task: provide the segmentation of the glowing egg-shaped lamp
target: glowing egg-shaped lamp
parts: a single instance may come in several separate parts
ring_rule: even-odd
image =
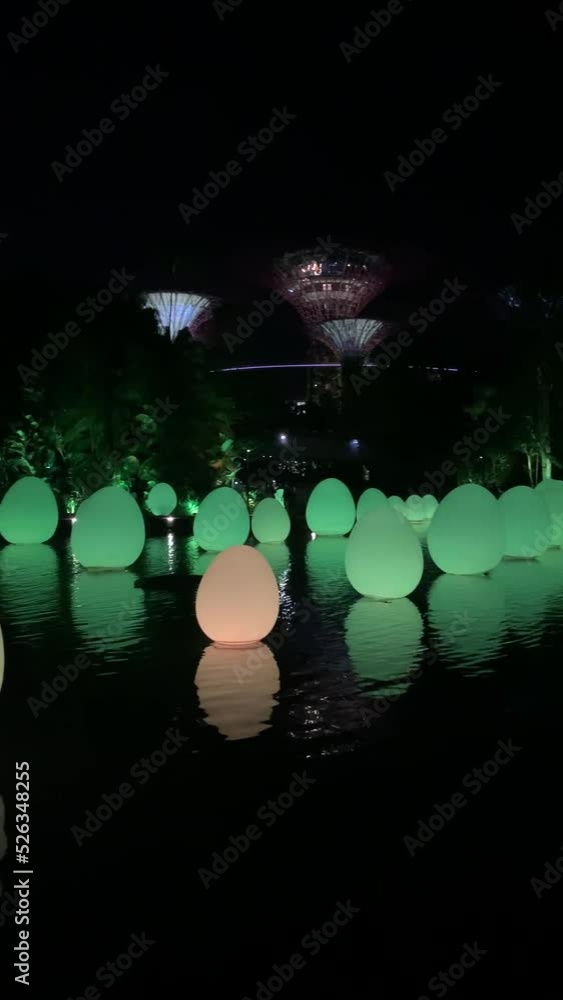
[[[535,490],[545,501],[550,517],[550,524],[548,528],[546,539],[548,546],[555,548],[563,546],[563,482],[559,480],[547,479],[537,484]]]
[[[407,498],[402,512],[407,520],[414,523],[419,523],[426,520],[426,516],[424,506],[424,499],[418,495],[411,494]]]
[[[195,684],[201,708],[205,713],[207,725],[214,727],[229,741],[253,738],[270,727],[270,719],[275,706],[280,684],[280,674],[273,652],[262,642],[251,648],[222,648],[215,644],[205,648],[196,672]]]
[[[243,545],[247,540],[250,529],[250,521],[247,507],[239,492],[229,487],[219,487],[207,495],[200,505],[194,520],[194,536],[199,546],[208,551],[220,552],[231,546]]]
[[[405,503],[399,496],[393,495],[388,498],[388,503],[393,509],[398,510],[405,517]]]
[[[279,543],[285,541],[290,531],[290,518],[285,508],[278,500],[271,498],[266,498],[259,502],[254,511],[252,518],[252,533],[259,543]]]
[[[545,499],[545,491],[539,492],[527,486],[520,485],[512,488],[501,495],[498,502],[504,521],[504,556],[514,559],[521,558],[532,558],[541,554],[537,547],[538,538],[545,538],[550,526],[550,515]]]
[[[53,535],[58,523],[58,511],[56,499],[49,485],[41,479],[29,476],[19,480],[9,488],[0,505],[0,532],[8,542],[18,544],[31,544],[47,542]]]
[[[438,507],[438,502],[436,498],[433,494],[425,494],[422,499],[423,499],[423,508],[424,515],[426,520],[431,520],[435,513]]]
[[[454,489],[441,501],[428,529],[427,542],[430,555],[434,562],[443,572],[458,575],[469,575],[486,573],[500,562],[504,549],[504,525],[501,510],[497,500],[489,491],[477,484],[465,484]]]
[[[125,568],[133,564],[140,557],[145,541],[145,522],[140,509],[133,496],[121,487],[111,486],[96,491],[78,507],[71,534],[71,546],[74,556],[82,566],[92,569],[114,569]]]
[[[150,491],[147,497],[146,504],[150,512],[156,516],[167,516],[171,514],[176,507],[178,502],[176,493],[172,487],[166,483],[157,483]]]
[[[317,484],[309,496],[306,509],[306,520],[310,531],[322,536],[341,536],[347,534],[353,527],[356,516],[355,504],[351,493],[347,486],[339,480],[334,478],[328,478]]]
[[[260,642],[272,629],[279,614],[279,589],[274,573],[262,555],[250,546],[241,545],[231,547],[219,554],[214,560],[203,576],[196,595],[196,616],[199,626],[207,637],[221,646],[250,646]]]
[[[358,521],[349,538],[345,556],[345,567],[350,584],[363,596],[382,599],[395,599],[405,597],[413,591],[421,580],[423,569],[423,556],[420,541],[404,518],[386,504],[369,512]]]
[[[387,499],[384,493],[380,490],[376,488],[367,488],[361,495],[357,504],[356,516],[358,520],[366,513],[370,510],[375,509],[379,506],[387,504]]]

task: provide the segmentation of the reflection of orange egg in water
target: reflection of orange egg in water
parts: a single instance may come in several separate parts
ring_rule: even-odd
[[[258,643],[272,630],[279,612],[279,590],[273,571],[261,554],[252,547],[241,545],[231,547],[218,554],[203,576],[196,595],[196,617],[203,632],[216,644],[229,646],[246,646]]]
[[[273,653],[266,645],[259,643],[251,649],[221,648],[214,644],[205,649],[196,672],[195,683],[201,708],[205,712],[207,724],[216,727],[227,740],[236,740],[254,737],[269,728],[271,715],[276,704],[275,698],[280,686],[279,672]]]

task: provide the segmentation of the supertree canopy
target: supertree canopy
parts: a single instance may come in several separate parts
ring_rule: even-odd
[[[388,323],[375,319],[338,319],[323,323],[312,331],[314,337],[323,343],[340,358],[355,355],[365,355],[386,337],[388,332]]]
[[[356,320],[360,313],[370,301],[384,290],[391,274],[384,256],[370,254],[355,250],[339,248],[333,251],[302,251],[286,255],[277,261],[275,267],[277,283],[286,300],[294,305],[312,336],[326,344],[339,357],[365,354],[387,334],[385,324],[376,320]]]
[[[202,326],[210,317],[217,303],[216,299],[204,295],[175,291],[160,291],[148,293],[145,297],[145,308],[153,309],[157,313],[160,333],[168,335],[173,342],[181,330],[188,329],[191,335],[196,338]]]

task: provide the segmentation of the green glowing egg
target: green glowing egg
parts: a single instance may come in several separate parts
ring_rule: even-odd
[[[350,583],[359,593],[367,597],[389,599],[405,597],[413,591],[421,580],[423,569],[423,556],[420,542],[410,526],[401,515],[386,505],[369,512],[356,524],[349,538],[345,556],[345,568]]]
[[[252,532],[257,541],[264,543],[275,543],[284,542],[290,532],[290,520],[285,508],[277,499],[267,498],[257,504],[252,517]]]
[[[351,493],[347,486],[339,480],[334,478],[329,478],[318,483],[310,494],[306,509],[306,520],[310,531],[323,536],[341,536],[347,534],[353,527],[356,516],[355,504]]]
[[[82,566],[93,569],[110,569],[125,568],[133,564],[140,557],[145,541],[145,524],[140,508],[130,493],[120,487],[110,486],[98,490],[82,503],[78,508],[71,535],[71,546],[75,557]]]
[[[393,509],[398,510],[405,517],[405,503],[399,496],[393,495],[388,498],[388,503]]]
[[[544,499],[550,516],[550,523],[547,530],[546,536],[547,548],[551,547],[555,548],[563,546],[563,482],[559,480],[548,479],[542,481],[535,486],[535,491]]]
[[[504,522],[504,556],[514,558],[532,558],[542,554],[541,539],[546,539],[550,524],[550,515],[545,499],[545,491],[539,492],[527,486],[516,486],[503,493],[498,501]],[[538,551],[538,541],[540,541],[540,548]]]
[[[478,484],[465,484],[454,489],[441,501],[428,529],[427,542],[431,558],[443,572],[458,575],[469,575],[486,573],[499,563],[503,555],[504,545],[504,527],[502,514],[497,499],[487,490]]]
[[[250,530],[250,520],[246,504],[240,494],[230,487],[219,487],[208,494],[200,505],[194,521],[194,536],[199,546],[207,551],[220,552],[232,546],[245,544]]]
[[[434,515],[438,507],[438,502],[434,495],[430,494],[426,494],[423,498],[423,510],[426,520],[430,520]]]
[[[402,513],[409,522],[419,523],[427,519],[426,518],[424,504],[424,499],[418,495],[411,494],[407,498]]]
[[[361,495],[357,504],[356,516],[358,520],[362,516],[369,511],[387,503],[387,499],[384,493],[380,490],[376,488],[367,488]]]
[[[173,488],[168,483],[157,483],[150,491],[146,501],[147,507],[151,513],[157,516],[168,516],[173,512],[177,505],[177,496]]]
[[[19,544],[31,544],[47,542],[53,535],[58,523],[58,511],[56,499],[49,485],[41,479],[32,476],[20,479],[9,488],[0,505],[0,532],[8,542]]]

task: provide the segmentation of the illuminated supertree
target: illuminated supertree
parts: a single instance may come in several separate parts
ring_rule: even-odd
[[[357,318],[366,305],[386,288],[391,273],[386,261],[382,256],[341,248],[331,251],[302,251],[286,255],[277,261],[275,267],[277,284],[287,301],[294,305],[313,338],[321,341],[342,361],[347,358],[364,356],[385,337],[388,329],[382,321]]]
[[[149,308],[157,312],[160,332],[174,341],[181,330],[188,329],[193,338],[197,338],[202,326],[210,317],[219,300],[208,296],[176,291],[159,291],[146,294],[144,304],[145,308]]]

